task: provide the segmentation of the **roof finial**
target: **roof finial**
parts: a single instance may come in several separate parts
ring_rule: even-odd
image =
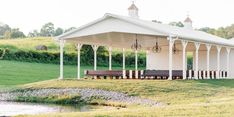
[[[187,11],[187,17],[189,17],[189,11]]]
[[[185,28],[190,29],[192,29],[192,21],[189,16],[189,11],[187,11],[187,17],[184,21],[184,23],[183,23]]]
[[[131,5],[128,9],[129,16],[136,18],[140,17],[138,15],[138,9],[134,3],[136,3],[134,1],[136,0],[132,0],[132,4]]]

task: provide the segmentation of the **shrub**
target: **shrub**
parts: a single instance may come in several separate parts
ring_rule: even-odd
[[[46,63],[55,64],[59,64],[60,59],[60,55],[58,52],[54,52],[36,51],[17,50],[17,51],[8,50],[5,55],[3,59],[6,60],[12,60],[26,62]],[[82,50],[81,53],[81,65],[88,66],[94,65],[93,64],[94,59],[93,55],[93,52],[90,48],[89,50]],[[105,50],[98,50],[97,55],[97,62],[98,66],[108,66],[109,63],[108,54]],[[77,65],[77,54],[75,53],[64,53],[64,64],[67,65]],[[122,66],[122,53],[113,53],[112,56],[112,65],[115,66]],[[135,64],[135,58],[134,54],[128,54],[126,57],[126,66],[134,66]],[[146,58],[144,54],[138,54],[138,66],[140,67],[144,67],[146,63]]]

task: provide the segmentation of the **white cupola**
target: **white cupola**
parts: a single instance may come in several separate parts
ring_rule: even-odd
[[[184,28],[189,29],[193,29],[192,25],[192,21],[189,17],[188,15],[187,17],[184,21],[183,26],[184,24]]]
[[[138,13],[138,9],[134,3],[133,1],[131,5],[128,9],[128,15],[131,17],[135,18],[139,18]]]

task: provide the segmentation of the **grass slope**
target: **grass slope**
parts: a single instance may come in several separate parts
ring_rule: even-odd
[[[27,50],[25,51],[32,50],[36,50],[35,47],[39,45],[46,45],[48,47],[48,51],[51,52],[58,52],[59,50],[59,46],[57,42],[56,44],[56,41],[49,37],[34,37],[36,38],[31,38],[15,39],[1,39],[0,42],[0,48],[6,48],[6,47],[12,50]],[[67,43],[66,42],[65,49],[65,50],[71,52],[75,52],[75,46],[71,44]]]
[[[24,50],[28,51],[31,50],[36,51],[35,47],[39,45],[44,45],[48,47],[47,53],[48,52],[59,52],[59,43],[54,40],[53,38],[49,37],[31,37],[31,38],[13,39],[0,39],[0,48],[8,48],[12,50]],[[65,45],[64,49],[66,53],[77,53],[76,50],[75,44],[69,43],[65,43]],[[122,51],[121,49],[113,48],[113,53],[122,53]],[[129,51],[127,48],[126,53],[126,55],[131,54],[133,53],[131,49]],[[146,52],[141,51],[138,53],[142,53],[144,54]]]
[[[32,63],[22,62],[10,61],[4,60],[0,60],[0,85],[6,85],[4,86],[11,85],[17,85],[35,82],[52,79],[57,79],[59,75],[59,65],[51,64]],[[76,78],[77,70],[77,66],[67,65],[65,65],[64,68],[64,72],[65,78]],[[89,69],[93,69],[93,66],[81,66],[81,76],[83,76],[83,71]],[[98,69],[109,69],[106,67],[98,67]],[[123,69],[120,67],[115,67],[112,69]]]
[[[51,81],[46,81],[24,85],[25,88],[62,88],[73,87],[86,88],[84,87],[93,88],[123,92],[131,95],[138,96],[155,100],[168,105],[160,107],[147,107],[131,106],[126,109],[114,110],[105,110],[90,112],[86,112],[82,113],[78,112],[74,113],[58,113],[50,114],[38,115],[39,117],[48,116],[69,116],[73,117],[78,116],[191,116],[196,117],[201,116],[205,117],[206,116],[218,117],[223,116],[228,117],[232,117],[234,114],[233,107],[234,109],[234,80],[205,80],[177,81],[166,81],[130,80],[79,80],[81,81],[73,80],[67,80],[63,81],[55,80],[49,80]]]

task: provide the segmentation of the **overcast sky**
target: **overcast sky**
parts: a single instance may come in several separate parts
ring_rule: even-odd
[[[12,27],[17,27],[24,31],[26,34],[34,29],[39,29],[44,24],[48,22],[53,22],[57,28],[58,27],[67,28],[73,26],[78,27],[98,18],[102,17],[106,13],[112,13],[122,15],[128,15],[127,9],[130,5],[132,0],[0,0],[0,22],[8,24]],[[150,20],[156,19],[165,23],[173,21],[182,21],[185,19],[188,12],[193,22],[195,28],[205,27],[209,27],[216,28],[222,26],[226,26],[230,25],[234,23],[234,0],[135,0],[136,5],[139,9],[139,15],[141,19]]]

